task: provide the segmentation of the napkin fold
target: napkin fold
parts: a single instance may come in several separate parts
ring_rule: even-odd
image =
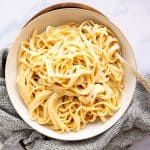
[[[93,138],[81,141],[74,142],[58,141],[60,140],[50,139],[43,135],[42,135],[27,125],[20,117],[17,113],[12,105],[8,96],[5,84],[4,73],[5,60],[7,53],[6,48],[4,51],[0,51],[0,142],[4,144],[2,149],[6,150],[10,149],[10,146],[14,145],[19,142],[28,150],[115,150],[124,150],[128,148],[133,142],[138,140],[142,138],[147,135],[150,135],[150,95],[138,81],[136,87],[136,88],[131,105],[130,106],[123,116],[115,125],[105,132]],[[145,77],[150,80],[150,74]]]

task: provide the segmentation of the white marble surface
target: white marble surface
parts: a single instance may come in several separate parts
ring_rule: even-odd
[[[149,62],[150,56],[150,28],[149,30],[150,24],[150,0],[74,0],[74,2],[80,2],[91,5],[92,6],[101,11],[107,16],[121,29],[128,39],[132,46],[133,47],[137,62],[139,72],[143,74],[150,73],[150,60]],[[31,17],[37,12],[43,8],[55,3],[61,2],[65,2],[64,1],[56,0],[0,0],[0,48],[6,47],[9,44],[11,44],[21,28],[27,20]]]
[[[150,0],[75,0],[72,2],[78,2],[87,4],[92,6],[104,13],[107,16],[122,30],[133,47],[137,62],[137,64],[139,72],[143,74],[150,73]],[[60,2],[66,2],[68,1],[52,0],[0,0],[0,49],[6,47],[7,47],[7,45],[11,44],[21,28],[27,20],[40,10],[52,4]]]

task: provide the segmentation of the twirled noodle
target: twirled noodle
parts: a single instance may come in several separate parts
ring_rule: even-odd
[[[17,85],[19,93],[29,110],[30,115],[32,119],[59,132],[63,133],[64,132],[77,131],[84,127],[87,123],[94,122],[98,119],[104,122],[118,110],[119,106],[119,99],[121,95],[123,87],[123,80],[124,74],[123,65],[116,55],[120,54],[120,47],[119,42],[111,30],[103,25],[94,23],[93,21],[85,21],[80,24],[70,23],[56,27],[50,26],[47,27],[45,32],[38,34],[34,32],[31,38],[27,41],[22,42],[18,57],[18,66]]]

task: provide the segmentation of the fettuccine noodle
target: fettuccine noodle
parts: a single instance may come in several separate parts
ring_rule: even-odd
[[[22,42],[18,57],[18,63],[17,86],[20,95],[27,107],[29,111],[31,118],[41,124],[61,133],[73,131],[78,131],[88,123],[94,122],[98,120],[105,123],[119,108],[119,100],[122,92],[124,72],[123,65],[116,55],[120,54],[120,49],[119,41],[112,32],[112,31],[103,25],[94,23],[93,21],[85,21],[80,24],[70,23],[55,27],[49,25],[43,33],[39,34],[35,31],[30,39],[27,41]]]

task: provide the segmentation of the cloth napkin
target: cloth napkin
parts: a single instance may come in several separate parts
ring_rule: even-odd
[[[4,69],[4,62],[3,65],[0,65],[0,76],[1,74],[0,81],[0,141],[4,144],[3,149],[6,150],[11,148],[9,147],[19,142],[22,143],[27,150],[124,150],[128,148],[133,142],[142,138],[145,136],[150,134],[150,95],[143,87],[139,82],[137,82],[136,89],[131,105],[121,119],[111,128],[102,134],[87,140],[73,142],[61,141],[53,139],[50,139],[39,133],[27,125],[19,116],[12,105],[8,96],[5,84],[4,74],[2,72]],[[0,60],[2,63],[2,56],[7,53],[1,53]],[[146,78],[150,79],[150,73]]]

